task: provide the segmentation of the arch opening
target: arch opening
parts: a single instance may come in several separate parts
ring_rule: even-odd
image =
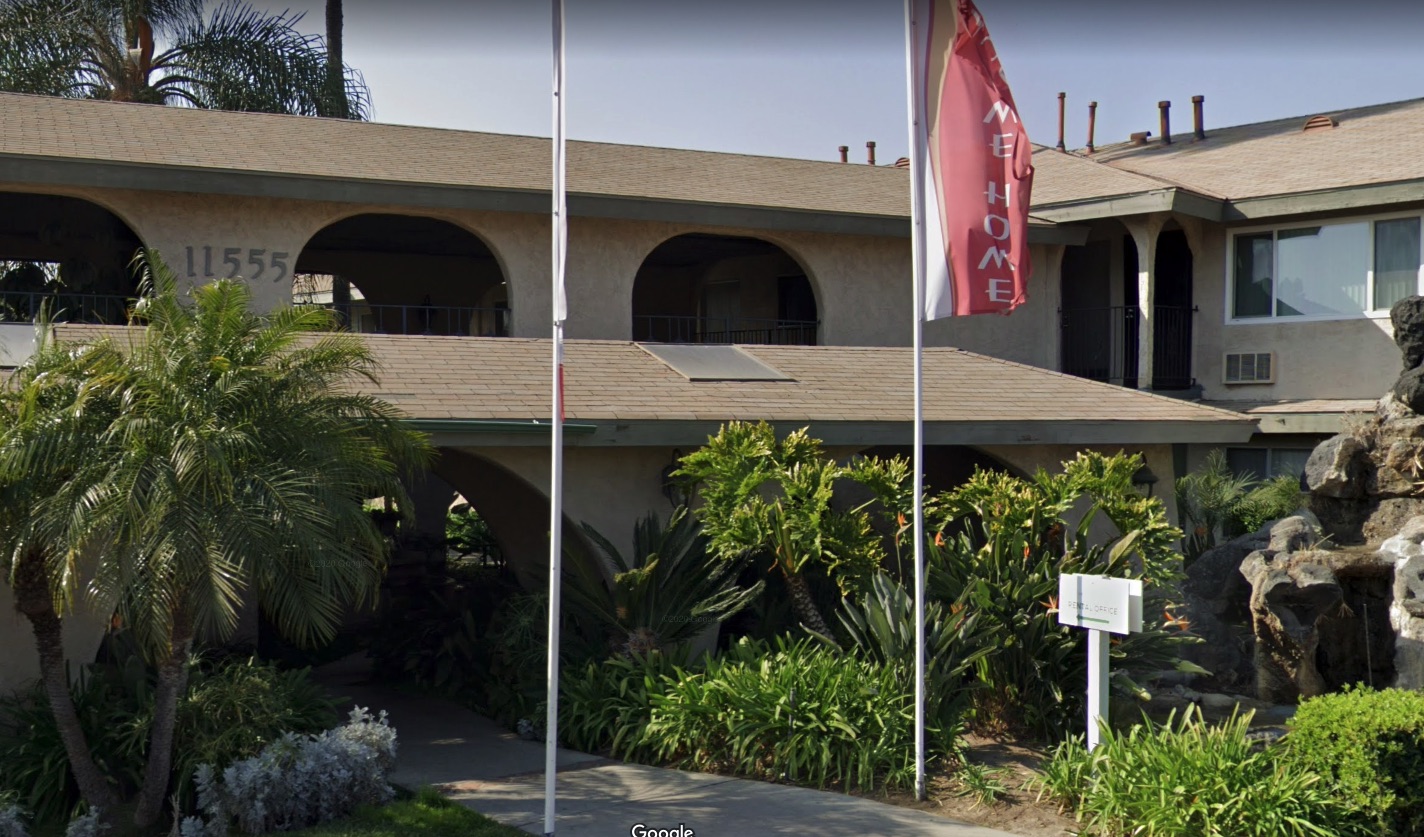
[[[755,238],[694,233],[677,236],[662,243],[645,258],[636,275],[632,297],[633,340],[676,343],[816,345],[819,322],[818,305],[810,277],[802,266],[780,246]]]
[[[350,217],[324,227],[309,240],[296,261],[292,293],[293,304],[322,306],[334,310],[353,332],[477,336],[509,336],[511,315],[506,277],[493,251],[478,236],[454,224],[429,217],[370,213]]]
[[[126,324],[128,307],[137,290],[137,275],[132,261],[144,243],[120,217],[91,201],[59,195],[0,192],[0,321],[31,322],[47,307],[47,315],[56,322]]]
[[[1133,388],[1139,387],[1141,356],[1140,258],[1135,241],[1121,221],[1106,219],[1094,224],[1086,244],[1065,249],[1061,272],[1060,345],[1061,372]],[[1157,234],[1152,267],[1152,379],[1151,390],[1188,390],[1196,384],[1192,371],[1192,322],[1195,311],[1192,286],[1193,258],[1186,234],[1179,224],[1172,220]]]

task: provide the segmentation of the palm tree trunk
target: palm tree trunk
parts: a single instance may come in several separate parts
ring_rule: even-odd
[[[335,111],[332,115],[341,118],[351,118],[349,106],[346,95],[343,50],[343,31],[344,25],[343,0],[326,0],[325,9],[327,64],[327,81],[330,90],[329,94]]]
[[[793,608],[800,621],[809,629],[829,639],[834,639],[834,636],[817,608],[805,577],[801,573],[787,572],[783,570],[792,600]]]
[[[151,828],[159,821],[171,778],[177,703],[186,690],[188,675],[188,661],[191,649],[192,625],[186,614],[180,611],[174,615],[174,625],[171,636],[170,655],[158,668],[153,721],[144,778],[134,816],[134,824],[141,828]]]
[[[55,607],[42,554],[32,550],[23,555],[15,572],[14,589],[17,606],[31,624],[38,653],[42,684],[62,741],[70,768],[83,799],[90,807],[99,809],[101,819],[112,823],[118,804],[118,796],[94,761],[78,717],[69,686],[63,646],[62,623]]]

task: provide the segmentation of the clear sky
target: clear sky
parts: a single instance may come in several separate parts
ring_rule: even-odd
[[[857,163],[865,160],[865,141],[875,139],[882,164],[907,153],[903,1],[897,0],[566,0],[569,137],[579,139],[831,160],[844,143]],[[1424,96],[1424,0],[1273,0],[979,0],[1032,140],[1052,146],[1057,140],[1057,92],[1068,93],[1067,137],[1070,148],[1085,144],[1087,101],[1098,100],[1097,144],[1125,140],[1131,131],[1158,130],[1156,101],[1171,100],[1173,133],[1191,131],[1191,95],[1204,94],[1207,128]],[[550,133],[550,4],[545,0],[345,0],[346,62],[362,71],[372,90],[376,121],[545,136]],[[294,0],[291,11],[307,13],[301,28],[320,33],[324,25],[323,0]]]

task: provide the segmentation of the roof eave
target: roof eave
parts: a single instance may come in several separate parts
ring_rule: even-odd
[[[1013,445],[1087,445],[1230,444],[1247,442],[1256,430],[1256,420],[1244,416],[1239,419],[1203,420],[1145,420],[925,421],[925,444],[990,446]],[[568,442],[573,447],[646,447],[699,446],[718,432],[723,420],[579,420],[580,427],[590,427]],[[809,425],[812,433],[826,445],[846,446],[905,445],[913,442],[913,423],[908,421],[819,421],[812,419],[770,421],[785,432]],[[471,428],[460,429],[455,423],[444,429],[434,429],[434,423],[415,421],[416,426],[431,428],[432,443],[438,446],[531,446],[547,444],[547,434],[525,429],[503,433],[493,426],[499,422],[473,422]],[[530,423],[504,422],[529,427]]]
[[[1365,184],[1341,188],[1235,199],[1230,201],[1223,216],[1225,221],[1253,221],[1276,217],[1348,211],[1424,201],[1424,178],[1385,183]]]
[[[1167,212],[1219,222],[1223,219],[1225,201],[1184,189],[1173,187],[1140,192],[1033,206],[1033,214],[1061,224],[1124,216]]]

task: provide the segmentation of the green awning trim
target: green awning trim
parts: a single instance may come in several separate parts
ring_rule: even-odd
[[[422,432],[430,433],[453,432],[537,434],[549,434],[552,428],[552,423],[547,421],[515,421],[493,420],[443,419],[411,419],[404,422],[409,426]],[[596,432],[597,425],[564,422],[563,429],[566,434],[587,435]]]

